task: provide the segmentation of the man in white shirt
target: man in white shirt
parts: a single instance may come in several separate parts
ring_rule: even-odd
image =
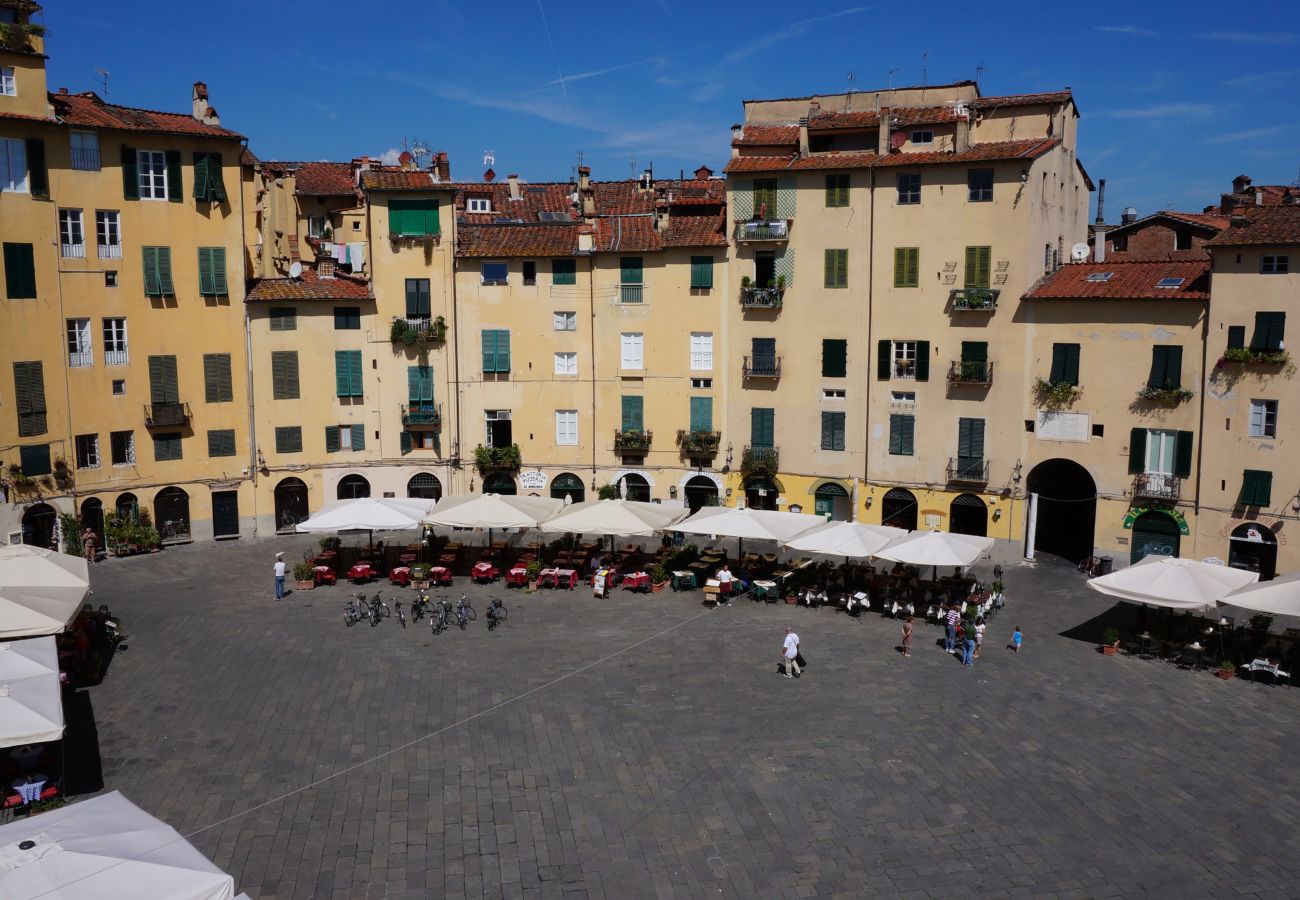
[[[730,595],[732,588],[733,576],[725,562],[717,574],[717,579],[719,583],[719,595],[721,600],[725,601],[727,605],[731,605],[730,599]]]
[[[274,566],[275,582],[275,597],[276,601],[282,600],[284,593],[284,587],[287,567],[282,552],[276,554],[276,561]]]
[[[799,651],[799,639],[789,626],[786,626],[782,652],[782,663],[785,677],[799,677],[801,673],[796,661]]]

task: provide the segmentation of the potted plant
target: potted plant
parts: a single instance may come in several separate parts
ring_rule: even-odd
[[[747,290],[751,287],[752,281],[750,276],[746,275],[741,277],[741,286],[743,290]]]
[[[1118,630],[1114,627],[1110,627],[1105,631],[1101,648],[1104,655],[1113,656],[1117,653],[1120,637]]]
[[[778,275],[775,281],[775,288],[778,293],[783,293],[786,285],[786,279],[784,275]]]
[[[792,592],[788,592],[785,598],[785,603],[788,605],[795,605],[797,602],[797,596]]]
[[[669,576],[667,571],[662,564],[656,564],[651,570],[651,587],[652,593],[661,593],[666,587],[669,580]]]
[[[531,590],[536,590],[540,573],[542,566],[540,560],[534,559],[527,564],[526,569],[526,576]]]
[[[411,576],[412,586],[417,590],[427,590],[430,586],[430,566],[421,564],[411,565]]]
[[[309,563],[304,561],[294,565],[293,572],[295,583],[295,589],[300,590],[310,590],[314,588],[315,584],[315,572],[314,567]]]
[[[1236,666],[1230,659],[1223,659],[1220,663],[1216,676],[1223,680],[1230,680],[1235,677],[1236,671]]]
[[[341,538],[335,535],[321,537],[319,540],[320,547],[323,552],[330,551],[337,551],[341,545]]]

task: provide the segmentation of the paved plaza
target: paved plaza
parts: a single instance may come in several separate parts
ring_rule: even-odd
[[[93,567],[94,600],[121,616],[130,639],[101,686],[90,689],[107,789],[117,789],[182,832],[254,898],[597,897],[1292,897],[1300,895],[1300,691],[1220,679],[1137,658],[1100,656],[1093,645],[1061,635],[1112,606],[1062,563],[1007,567],[1008,606],[992,623],[983,659],[967,670],[935,645],[940,629],[920,624],[912,659],[895,653],[899,624],[870,613],[859,622],[833,611],[752,604],[705,610],[699,594],[626,595],[599,602],[586,590],[525,594],[500,588],[468,590],[482,618],[491,592],[506,597],[511,621],[493,634],[480,622],[434,637],[428,627],[344,627],[341,610],[350,589],[342,585],[273,599],[271,568],[275,549],[294,561],[309,541],[295,539],[191,545]],[[799,681],[774,674],[785,624],[798,631],[810,667]],[[1003,647],[1016,624],[1024,626],[1025,650],[1017,656]],[[386,599],[411,593],[381,586]]]

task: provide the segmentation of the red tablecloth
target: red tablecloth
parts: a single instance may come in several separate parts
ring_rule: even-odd
[[[498,568],[490,562],[480,561],[473,566],[472,573],[472,577],[476,580],[496,579],[500,573]]]
[[[406,586],[410,583],[411,569],[405,566],[400,566],[390,570],[389,575],[390,583],[402,586]]]
[[[449,568],[441,566],[435,566],[430,569],[430,579],[435,583],[444,584],[448,584],[452,583],[452,574]]]
[[[359,563],[351,567],[348,573],[348,578],[354,581],[367,581],[376,576],[377,574],[368,563]]]
[[[528,581],[527,573],[527,569],[523,567],[513,567],[508,572],[506,578],[507,584],[511,584],[519,586],[526,586]]]
[[[336,583],[336,574],[332,568],[328,566],[318,565],[314,567],[314,577],[317,585],[330,584],[332,585]]]
[[[622,581],[622,587],[626,590],[649,590],[651,584],[651,580],[649,574],[645,572],[637,572],[625,575]]]

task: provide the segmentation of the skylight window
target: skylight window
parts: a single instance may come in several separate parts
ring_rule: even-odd
[[[1086,281],[1096,283],[1103,282],[1107,282],[1113,278],[1114,272],[1094,272],[1096,273],[1091,273],[1086,277]]]
[[[1168,277],[1160,279],[1154,287],[1162,289],[1173,289],[1182,286],[1186,279],[1179,277]]]

